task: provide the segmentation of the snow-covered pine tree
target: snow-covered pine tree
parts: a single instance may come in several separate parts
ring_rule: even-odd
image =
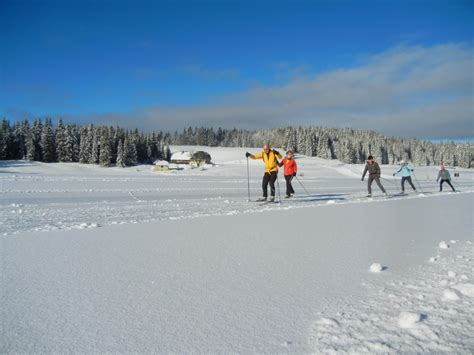
[[[27,134],[26,141],[26,159],[30,161],[42,161],[42,154],[40,144],[41,137],[42,127],[41,121],[35,120],[32,126]]]
[[[138,164],[137,163],[137,153],[136,146],[131,137],[129,133],[126,133],[124,141],[124,146],[125,162],[126,166],[130,166]]]
[[[43,128],[41,135],[41,143],[42,153],[42,161],[47,162],[56,162],[56,157],[55,138],[54,131],[52,125],[51,119],[46,119]]]
[[[73,162],[73,155],[74,151],[73,146],[73,138],[71,135],[71,131],[70,127],[65,127],[61,119],[60,119],[57,125],[55,130],[56,152],[57,160],[60,162]]]
[[[3,120],[0,129],[0,160],[4,160],[8,159],[9,153],[8,149],[9,147],[10,134],[9,131],[9,123],[5,120]]]
[[[168,161],[168,163],[171,159],[171,154],[172,156],[171,150],[169,146],[170,145],[166,145],[163,150],[163,154],[164,160]]]
[[[91,158],[92,146],[92,142],[91,127],[89,126],[85,126],[81,128],[80,133],[80,137],[79,158],[79,162],[83,164],[87,164],[90,162]]]
[[[17,150],[15,159],[26,159],[27,154],[26,143],[28,135],[30,130],[29,123],[26,119],[20,123],[15,124],[13,128],[13,134],[16,141],[16,148]]]
[[[121,167],[125,167],[126,165],[126,158],[125,154],[124,143],[121,138],[119,141],[117,147],[117,151],[116,166]]]
[[[100,153],[100,133],[101,129],[100,128],[92,127],[91,137],[92,141],[92,145],[90,157],[89,162],[91,164],[97,164],[99,163]]]
[[[99,164],[102,166],[107,167],[111,166],[112,162],[112,153],[111,144],[109,136],[109,132],[107,128],[103,128],[105,129],[101,130],[100,137],[100,143]]]

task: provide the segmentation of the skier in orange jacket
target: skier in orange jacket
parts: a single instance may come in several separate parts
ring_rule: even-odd
[[[286,183],[286,194],[285,198],[289,198],[293,196],[294,192],[295,193],[291,183],[292,179],[296,176],[297,170],[297,165],[295,160],[294,159],[294,154],[292,150],[288,150],[286,153],[286,157],[279,163],[279,167],[285,166],[284,167],[284,175]]]

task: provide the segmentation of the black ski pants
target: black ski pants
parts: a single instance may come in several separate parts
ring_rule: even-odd
[[[286,187],[286,195],[289,196],[291,195],[289,194],[293,194],[295,193],[291,183],[293,178],[293,175],[285,175]]]
[[[406,191],[405,190],[405,181],[406,181],[410,184],[414,191],[415,190],[416,192],[416,189],[412,181],[411,176],[403,176],[401,182],[401,184],[402,192]]]
[[[270,184],[271,196],[275,197],[275,182],[277,178],[277,172],[273,172],[269,173],[267,171],[263,177],[262,184],[263,193],[263,197],[268,197],[268,196],[267,188]]]
[[[442,190],[442,186],[445,181],[450,187],[451,187],[452,191],[456,191],[455,190],[450,181],[451,180],[446,180],[444,179],[440,181],[440,193]]]

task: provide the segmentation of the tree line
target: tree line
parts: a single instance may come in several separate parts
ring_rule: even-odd
[[[67,124],[60,120],[54,126],[51,119],[17,122],[12,125],[4,118],[0,131],[0,160],[20,159],[45,162],[76,162],[106,166],[130,166],[140,163],[150,163],[158,159],[169,160],[171,156],[170,145],[190,145],[236,147],[261,147],[266,141],[274,146],[292,150],[305,155],[329,159],[338,159],[346,163],[362,163],[372,154],[381,164],[394,164],[403,159],[408,159],[418,165],[437,165],[443,163],[448,165],[470,168],[474,166],[473,147],[471,143],[435,143],[428,141],[390,137],[373,131],[344,128],[306,127],[290,127],[251,131],[247,130],[197,127],[189,127],[178,133],[156,132],[146,133],[119,127]]]

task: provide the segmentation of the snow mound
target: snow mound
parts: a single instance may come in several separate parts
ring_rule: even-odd
[[[460,300],[462,296],[460,292],[458,290],[454,289],[445,289],[443,292],[443,299],[445,300],[452,301],[456,301]]]
[[[404,328],[410,328],[414,326],[417,323],[421,321],[422,316],[420,313],[416,313],[407,311],[403,311],[399,314],[398,323],[399,327]]]
[[[453,278],[455,278],[457,276],[456,272],[452,271],[448,271],[448,277]]]
[[[460,284],[453,286],[453,290],[454,289],[458,291],[463,295],[472,298],[474,298],[474,284],[464,283],[466,284]]]
[[[382,272],[384,268],[383,267],[380,263],[373,263],[370,267],[370,271],[376,273]]]
[[[336,320],[332,318],[326,317],[322,317],[319,322],[319,324],[328,326],[339,327],[340,325],[340,323]]]
[[[449,244],[444,241],[441,241],[439,244],[439,248],[444,249],[448,249],[450,247]]]
[[[99,228],[99,224],[95,223],[83,223],[76,225],[72,226],[72,228],[81,229]]]

